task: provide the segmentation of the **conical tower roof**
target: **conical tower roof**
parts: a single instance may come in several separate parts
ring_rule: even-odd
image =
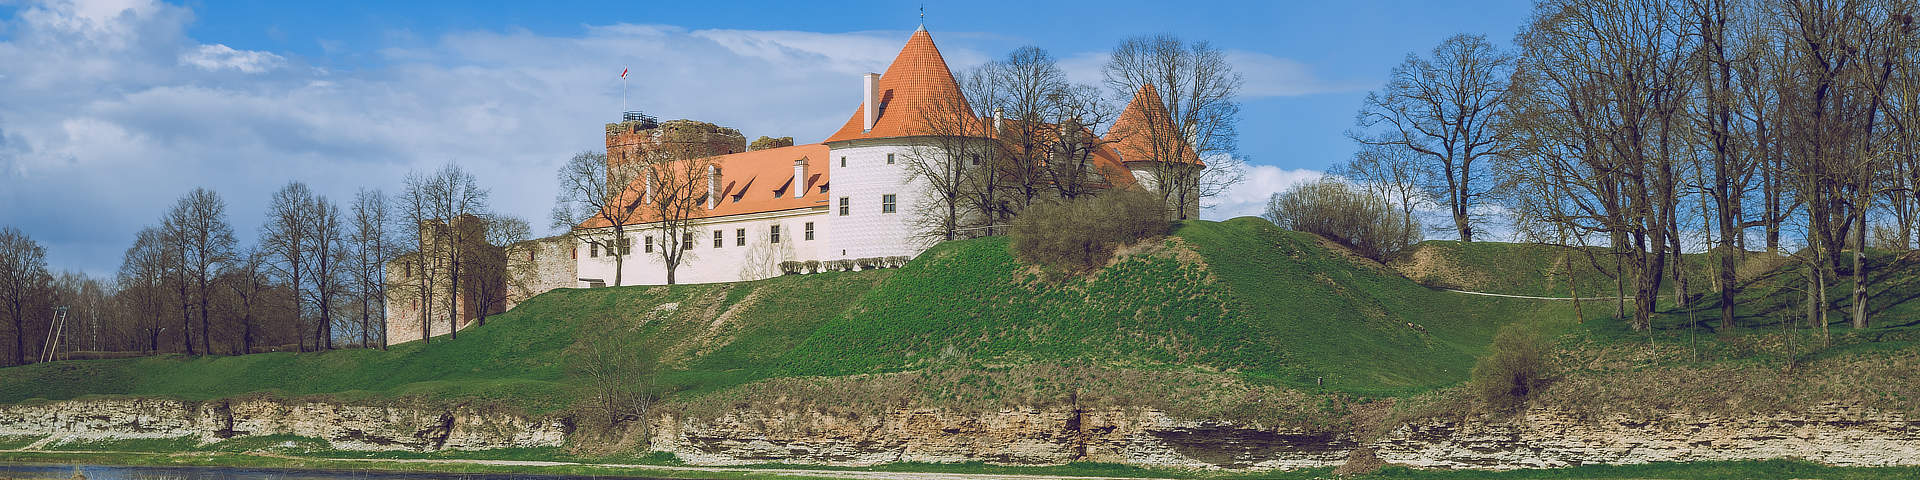
[[[919,135],[927,135],[922,112],[939,112],[943,109],[966,111],[966,100],[931,36],[924,28],[915,31],[877,83],[879,114],[871,131],[863,129],[864,104],[857,108],[842,128],[828,138],[826,142]],[[966,114],[967,132],[981,132],[977,120]]]
[[[1171,150],[1171,144],[1156,148],[1154,137],[1159,134],[1167,144],[1178,138],[1170,135],[1182,135],[1181,130],[1176,128],[1153,84],[1146,84],[1139,89],[1108,132],[1107,138],[1127,163],[1169,160],[1198,164],[1202,163],[1190,145],[1183,145],[1181,154],[1175,159],[1160,159],[1160,151]]]

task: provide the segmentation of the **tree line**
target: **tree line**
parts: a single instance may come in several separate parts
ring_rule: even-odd
[[[36,362],[56,343],[58,352],[84,357],[174,353],[193,355],[232,355],[276,351],[316,351],[343,348],[383,348],[386,342],[386,301],[389,289],[420,297],[423,305],[446,304],[451,312],[453,297],[433,288],[433,281],[476,282],[474,272],[462,272],[463,253],[456,248],[433,248],[434,233],[423,234],[419,225],[444,225],[443,219],[475,214],[490,220],[484,241],[511,243],[530,236],[525,221],[489,214],[485,209],[486,192],[460,167],[450,164],[432,173],[410,173],[399,196],[362,188],[345,204],[313,192],[304,182],[290,182],[271,194],[255,246],[239,244],[225,198],[210,189],[195,188],[178,199],[159,219],[137,231],[114,277],[100,278],[78,273],[52,273],[46,265],[45,248],[14,227],[0,228],[0,338],[7,366]],[[403,256],[420,260],[451,275],[419,275],[388,278],[387,262]],[[67,308],[66,326],[53,340],[55,307]]]
[[[1718,305],[1720,327],[1734,327],[1739,263],[1761,252],[1803,265],[1806,320],[1824,329],[1829,309],[1842,307],[1855,328],[1869,327],[1867,248],[1911,249],[1920,199],[1920,136],[1913,131],[1920,105],[1920,61],[1913,0],[1539,0],[1510,52],[1495,47],[1482,36],[1460,35],[1446,39],[1427,56],[1411,55],[1391,72],[1387,85],[1366,97],[1351,135],[1362,149],[1334,171],[1410,212],[1421,202],[1444,207],[1451,234],[1463,242],[1478,239],[1476,227],[1502,220],[1526,240],[1601,248],[1595,264],[1612,264],[1617,296],[1632,300],[1631,325],[1648,329],[1658,295],[1670,291],[1682,306],[1699,296]],[[1688,285],[1681,253],[1706,252],[1712,260],[1709,285]],[[1824,292],[1844,282],[1852,286],[1846,298],[1832,303]],[[1624,304],[1614,314],[1628,317]]]

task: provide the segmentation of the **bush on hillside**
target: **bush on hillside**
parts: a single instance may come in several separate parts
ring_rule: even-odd
[[[1282,228],[1317,234],[1347,246],[1362,256],[1384,262],[1396,258],[1422,239],[1419,226],[1384,198],[1356,189],[1337,179],[1323,178],[1270,196],[1266,217]]]
[[[1469,383],[1471,389],[1488,405],[1496,410],[1509,411],[1519,408],[1543,385],[1543,364],[1546,345],[1541,335],[1533,327],[1517,323],[1503,327],[1496,336],[1487,355],[1479,359],[1472,371]]]
[[[1102,266],[1119,246],[1166,233],[1170,227],[1165,206],[1158,195],[1142,191],[1122,190],[1061,202],[1034,204],[1014,219],[1010,231],[1012,252],[1025,263],[1072,271],[1087,271]]]

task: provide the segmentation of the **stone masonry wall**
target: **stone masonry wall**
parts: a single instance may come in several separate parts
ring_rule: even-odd
[[[574,288],[578,283],[573,239],[567,234],[517,243],[506,247],[509,272],[507,308],[511,309],[526,299],[557,288]]]

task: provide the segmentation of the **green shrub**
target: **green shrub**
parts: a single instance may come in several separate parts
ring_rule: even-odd
[[[1085,271],[1103,266],[1117,247],[1151,237],[1165,234],[1170,227],[1165,206],[1157,195],[1143,191],[1123,190],[1107,192],[1097,196],[1079,198],[1071,201],[1034,204],[1014,219],[1010,231],[1012,252],[1023,262],[1071,271]]]
[[[1283,228],[1317,234],[1347,246],[1362,256],[1384,262],[1396,258],[1422,239],[1419,226],[1385,199],[1373,194],[1353,188],[1337,178],[1324,178],[1272,195],[1267,208],[1267,218]]]
[[[1546,345],[1540,333],[1531,326],[1517,323],[1502,327],[1495,337],[1488,354],[1478,360],[1471,373],[1470,388],[1491,407],[1498,410],[1512,410],[1524,405],[1527,400],[1543,383],[1543,358]]]

